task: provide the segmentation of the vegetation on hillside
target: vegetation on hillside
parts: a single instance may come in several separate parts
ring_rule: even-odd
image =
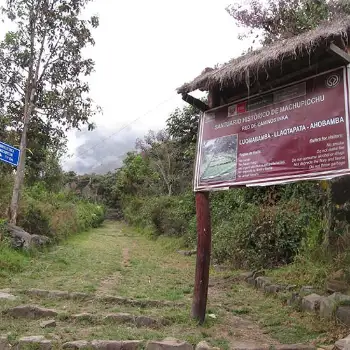
[[[89,19],[83,19],[82,13],[90,0],[57,1],[53,0],[8,0],[2,9],[3,19],[11,22],[15,29],[6,33],[5,37],[0,43],[0,84],[2,93],[0,100],[0,113],[6,134],[21,150],[21,157],[16,171],[9,214],[10,221],[15,224],[17,220],[20,197],[26,174],[26,165],[35,164],[40,158],[45,159],[55,156],[64,139],[64,131],[86,124],[91,128],[90,117],[96,113],[96,108],[89,95],[89,86],[85,79],[93,72],[94,66],[93,60],[83,57],[82,52],[87,46],[94,44],[91,30],[99,25],[98,17],[94,16]],[[50,153],[35,152],[30,146],[37,147]],[[27,152],[31,154],[32,161],[27,163]],[[43,138],[37,137],[36,132]]]
[[[16,268],[18,260],[21,255],[11,251],[5,234],[7,220],[22,227],[30,233],[48,236],[53,243],[71,234],[87,230],[92,227],[96,227],[104,220],[104,208],[102,204],[91,202],[71,192],[63,191],[68,175],[63,172],[60,163],[61,156],[66,153],[66,136],[65,131],[85,125],[92,129],[91,118],[98,110],[89,96],[89,86],[85,79],[94,71],[94,61],[82,55],[83,49],[94,43],[91,31],[98,26],[98,18],[83,19],[82,13],[90,0],[57,1],[53,0],[7,0],[2,8],[2,19],[14,29],[7,32],[0,42],[0,84],[2,93],[0,99],[0,140],[21,149],[20,163],[17,168],[5,163],[0,162],[0,271],[11,271]]]
[[[89,122],[89,117],[94,113],[92,101],[87,97],[88,86],[78,79],[84,71],[88,76],[93,68],[93,62],[80,58],[80,50],[88,43],[93,43],[90,31],[85,25],[96,27],[98,23],[96,17],[87,22],[78,22],[79,13],[88,1],[77,1],[72,3],[74,16],[67,18],[62,13],[51,23],[53,31],[59,36],[69,34],[60,32],[59,23],[67,21],[79,26],[83,40],[72,43],[71,60],[62,67],[54,65],[49,76],[44,76],[53,83],[50,89],[36,86],[37,97],[41,102],[31,111],[26,138],[27,151],[23,193],[18,212],[18,223],[32,233],[42,233],[58,239],[99,224],[103,216],[102,204],[120,209],[126,221],[145,230],[155,237],[163,235],[181,237],[188,246],[194,247],[196,243],[196,225],[194,195],[192,191],[192,177],[200,111],[190,106],[176,109],[169,117],[165,129],[157,132],[151,131],[135,143],[136,151],[127,153],[121,168],[105,175],[90,175],[79,176],[72,172],[64,173],[60,166],[60,156],[66,152],[65,129]],[[293,263],[297,266],[323,265],[310,279],[320,281],[330,266],[336,269],[348,260],[350,214],[348,200],[344,195],[344,189],[349,181],[345,178],[330,182],[308,182],[263,188],[241,188],[230,191],[211,194],[213,238],[213,254],[216,261],[227,262],[238,268],[265,267],[275,267]],[[253,1],[242,8],[233,4],[226,9],[233,19],[255,36],[252,40],[258,40],[263,46],[281,38],[286,38],[312,28],[323,20],[331,19],[341,12],[350,12],[348,2],[340,0],[299,1],[271,0],[267,2]],[[15,145],[23,138],[23,101],[19,104],[8,95],[10,102],[1,104],[0,139]],[[8,164],[0,164],[0,218],[7,217],[14,181],[13,170]],[[81,95],[74,95],[77,109],[69,110],[75,117],[63,116],[58,112],[66,108],[67,98],[60,95],[61,88],[68,93],[73,86],[62,86],[72,78],[79,88]],[[22,33],[7,35],[1,50],[7,50],[15,44]],[[40,117],[46,109],[51,111],[53,119]],[[76,66],[75,55],[79,56],[81,65]],[[27,81],[23,77],[20,81],[16,80],[14,85]],[[47,28],[44,20],[42,36]],[[10,11],[16,1],[8,5]]]
[[[322,280],[330,269],[345,268],[348,257],[347,249],[350,243],[348,231],[350,216],[348,200],[344,195],[344,190],[350,181],[345,178],[328,182],[308,182],[263,188],[249,188],[211,194],[213,238],[213,254],[216,261],[230,263],[236,268],[275,267],[293,263],[295,267],[323,265],[317,272],[310,271],[310,282]],[[121,207],[125,220],[131,224],[144,228],[154,236],[164,235],[182,237],[189,246],[194,247],[196,243],[196,226],[194,196],[192,192],[192,177],[198,125],[199,111],[192,107],[175,110],[168,119],[166,128],[160,132],[151,131],[142,139],[137,141],[135,152],[128,153],[121,168],[103,177],[95,177],[96,185],[106,202]],[[271,0],[267,2],[254,1],[242,8],[235,5],[229,6],[227,10],[237,23],[259,35],[252,40],[259,40],[264,46],[280,38],[287,38],[314,27],[323,20],[330,20],[339,13],[350,12],[348,2],[341,1],[297,1]]]

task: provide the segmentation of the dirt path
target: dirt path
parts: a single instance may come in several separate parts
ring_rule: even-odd
[[[218,273],[212,272],[209,293],[208,317],[206,323],[200,327],[189,317],[193,284],[195,257],[185,257],[175,252],[180,248],[178,241],[170,238],[161,238],[155,241],[135,232],[132,228],[118,222],[108,222],[101,228],[69,239],[66,243],[33,258],[23,271],[6,278],[0,279],[0,288],[9,288],[13,290],[27,290],[31,288],[88,293],[92,297],[73,300],[64,293],[65,297],[46,296],[26,293],[17,293],[17,300],[5,302],[0,299],[0,311],[21,304],[28,304],[54,308],[60,315],[56,329],[41,329],[39,321],[4,317],[0,324],[0,334],[9,332],[15,336],[42,334],[63,341],[78,339],[162,339],[168,336],[186,340],[194,345],[202,339],[222,349],[233,349],[233,344],[244,342],[253,342],[260,345],[309,342],[319,336],[325,330],[313,326],[305,316],[292,315],[292,310],[282,311],[282,305],[279,301],[264,297],[248,287],[237,282],[231,273]],[[104,323],[105,316],[116,312],[130,313],[135,318],[144,315],[159,320],[165,318],[168,322],[157,327],[123,325],[114,323]],[[119,296],[141,300],[151,300],[166,301],[166,304],[148,303],[135,304],[116,299],[106,299],[105,296]],[[71,315],[86,313],[93,316],[85,317],[84,322],[79,322]]]

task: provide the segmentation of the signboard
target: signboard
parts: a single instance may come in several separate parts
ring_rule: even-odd
[[[261,95],[208,111],[201,118],[196,162],[194,186],[196,191],[207,189],[224,188],[241,185],[254,186],[277,184],[308,179],[327,179],[350,173],[348,78],[348,69],[343,67]]]
[[[0,141],[0,161],[2,161],[10,164],[14,166],[17,166],[19,161],[20,155],[20,150],[9,145]]]

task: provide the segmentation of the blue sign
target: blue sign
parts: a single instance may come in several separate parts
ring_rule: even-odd
[[[20,155],[20,150],[9,145],[0,141],[0,161],[2,161],[10,164],[14,166],[17,166],[19,161]]]

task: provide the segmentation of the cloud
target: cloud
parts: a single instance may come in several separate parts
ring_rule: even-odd
[[[90,3],[86,15],[98,14],[100,18],[100,27],[93,34],[97,45],[84,49],[85,57],[91,57],[96,63],[96,71],[89,79],[91,97],[103,110],[103,114],[95,117],[94,121],[98,126],[97,130],[87,134],[69,134],[69,151],[77,154],[82,153],[85,148],[85,154],[65,162],[65,169],[72,169],[81,172],[104,172],[119,166],[124,154],[134,146],[134,140],[144,135],[149,129],[158,130],[165,126],[165,122],[170,112],[184,104],[175,89],[198,75],[206,67],[212,67],[218,62],[222,63],[239,55],[250,46],[250,42],[237,40],[238,27],[224,9],[228,4],[235,1],[225,0],[206,1],[200,0],[173,0],[166,2],[159,0],[136,0],[131,2],[125,1],[97,0]],[[89,152],[88,147],[139,117],[141,118],[131,125],[131,129],[125,129]]]
[[[78,145],[72,157],[63,161],[63,168],[66,170],[72,170],[80,174],[92,173],[103,174],[116,169],[120,167],[127,152],[134,150],[136,138],[143,136],[144,132],[141,130],[133,129],[131,125],[120,132],[118,128],[114,130],[102,126],[90,132],[84,131],[75,133],[76,140]]]

